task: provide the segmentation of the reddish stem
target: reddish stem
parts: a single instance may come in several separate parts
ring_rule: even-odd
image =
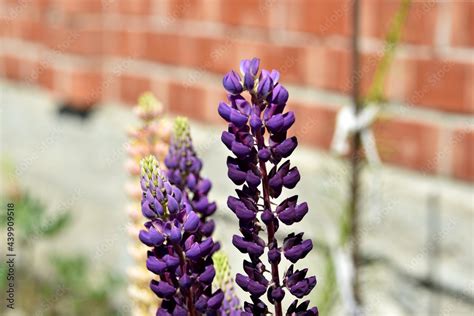
[[[259,160],[259,164],[262,177],[263,194],[264,204],[264,208],[272,212],[271,205],[269,190],[269,181],[266,166],[264,161]],[[267,226],[268,241],[268,245],[276,244],[275,233],[275,228],[274,223],[272,220]],[[278,265],[277,263],[271,263],[271,268],[272,280],[275,286],[278,287],[280,286],[280,281]],[[258,131],[256,137],[257,141],[257,145],[259,149],[264,147],[264,139],[261,131]],[[275,301],[275,316],[283,316],[281,301]]]
[[[173,245],[174,248],[179,257],[180,262],[180,266],[182,275],[186,275],[186,261],[183,250],[182,249],[179,245]],[[196,311],[194,307],[194,303],[193,294],[191,290],[190,289],[186,291],[187,303],[189,314],[191,316],[196,316]]]

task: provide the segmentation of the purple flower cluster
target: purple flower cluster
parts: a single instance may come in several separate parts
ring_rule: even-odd
[[[177,117],[174,124],[174,132],[172,137],[168,154],[165,159],[165,164],[167,168],[167,175],[170,183],[176,186],[185,193],[185,196],[195,212],[199,215],[201,222],[199,229],[200,233],[205,237],[210,237],[214,231],[215,225],[214,221],[207,218],[216,211],[216,203],[208,201],[208,194],[212,185],[208,179],[201,177],[202,162],[197,156],[193,147],[190,132],[189,124],[186,118],[181,117]]]
[[[237,197],[229,196],[227,205],[238,216],[241,235],[234,235],[232,242],[239,251],[248,254],[249,260],[244,260],[243,267],[246,275],[237,274],[236,282],[242,289],[250,294],[251,302],[245,302],[243,315],[262,315],[268,313],[268,307],[260,298],[265,294],[274,307],[276,316],[283,315],[282,304],[286,291],[297,297],[287,310],[286,315],[319,315],[316,307],[308,309],[309,301],[298,302],[316,286],[316,277],[307,275],[307,269],[295,270],[293,264],[307,255],[313,247],[311,240],[303,238],[303,233],[288,235],[280,246],[275,236],[280,224],[291,225],[302,220],[308,210],[307,202],[299,203],[296,195],[285,199],[272,211],[272,201],[281,195],[283,188],[293,189],[300,180],[298,168],[290,166],[290,160],[282,161],[290,156],[297,146],[297,137],[287,137],[287,132],[296,120],[293,112],[284,112],[289,93],[279,82],[279,73],[275,70],[271,71],[263,70],[259,73],[259,59],[243,60],[240,65],[241,77],[234,71],[229,72],[223,79],[223,84],[228,93],[229,104],[221,102],[218,108],[219,115],[228,122],[228,130],[223,132],[221,138],[226,147],[236,156],[227,158],[228,176],[236,185],[244,185],[237,191]],[[279,272],[279,265],[282,255],[292,263],[281,279]],[[269,271],[262,259],[267,248],[267,261],[270,266]],[[259,237],[266,227],[266,240]],[[248,91],[249,101],[241,94]],[[269,279],[266,272],[270,272]]]
[[[148,270],[159,276],[159,280],[152,280],[150,286],[154,293],[163,300],[158,309],[156,315],[216,315],[224,298],[224,294],[221,290],[213,291],[212,284],[215,274],[212,256],[217,247],[211,237],[201,241],[199,230],[201,222],[199,215],[195,212],[182,190],[170,183],[159,167],[158,162],[154,156],[149,156],[141,161],[141,185],[143,193],[141,204],[143,214],[148,220],[145,224],[146,229],[140,231],[139,238],[144,244],[152,248],[148,253],[146,264]]]

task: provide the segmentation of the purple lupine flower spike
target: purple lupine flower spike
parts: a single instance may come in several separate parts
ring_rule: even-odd
[[[190,127],[187,119],[183,117],[176,117],[174,124],[174,129],[168,154],[165,159],[165,164],[167,168],[167,175],[170,182],[182,191],[194,211],[198,214],[200,221],[199,232],[205,237],[210,237],[214,230],[215,225],[213,220],[208,218],[216,211],[216,203],[208,201],[208,194],[212,186],[211,182],[207,179],[201,176],[202,162],[197,156],[193,146],[190,131]],[[216,242],[215,252],[219,246]]]
[[[237,274],[235,281],[242,289],[250,294],[250,301],[244,304],[244,314],[255,315],[267,314],[270,310],[261,298],[265,293],[268,300],[274,307],[275,316],[280,316],[284,314],[281,302],[288,292],[297,298],[286,311],[285,315],[319,315],[316,307],[309,309],[309,301],[298,302],[316,286],[316,277],[307,275],[307,269],[295,270],[294,264],[307,255],[313,246],[311,240],[304,238],[303,234],[289,234],[280,244],[275,236],[281,223],[291,225],[302,220],[308,211],[308,203],[298,201],[298,196],[292,196],[282,200],[274,210],[272,199],[279,198],[284,188],[293,189],[300,180],[300,173],[287,159],[297,147],[297,137],[287,137],[287,133],[295,121],[294,112],[284,112],[289,93],[279,82],[280,76],[277,70],[270,71],[263,70],[259,73],[259,60],[255,58],[251,60],[243,60],[240,65],[241,76],[240,85],[236,84],[237,78],[234,72],[229,73],[224,80],[224,87],[229,92],[228,103],[220,102],[218,109],[220,116],[229,123],[228,130],[223,132],[221,140],[234,155],[227,158],[228,176],[236,185],[243,187],[236,190],[237,196],[229,196],[227,206],[238,217],[241,234],[233,236],[233,244],[240,252],[248,254],[249,258],[243,263],[245,274]],[[292,263],[281,278],[279,272],[279,264],[283,258]],[[241,88],[249,93],[250,99],[245,99],[239,92]],[[261,236],[263,231],[267,232],[265,238]]]
[[[157,311],[157,315],[215,315],[223,302],[223,294],[221,290],[213,291],[212,284],[215,273],[211,255],[215,245],[211,237],[203,241],[199,233],[200,219],[183,193],[179,188],[171,184],[159,167],[158,162],[154,156],[149,156],[141,161],[141,182],[143,193],[142,202],[142,213],[149,220],[145,224],[145,229],[140,231],[139,238],[144,244],[152,248],[148,253],[146,264],[148,270],[159,276],[159,280],[151,280],[150,287],[155,294],[163,300]]]

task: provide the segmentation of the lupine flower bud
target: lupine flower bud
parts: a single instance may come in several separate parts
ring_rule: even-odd
[[[279,220],[288,225],[301,221],[308,211],[308,206],[306,202],[302,203],[298,205],[297,202],[298,196],[293,196],[286,199],[281,203],[277,206],[276,210]]]
[[[302,236],[303,238],[303,233],[298,234],[290,233],[284,240],[283,249],[285,257],[293,263],[294,263],[303,258],[311,251],[313,246],[312,241],[308,239],[303,241]]]
[[[284,188],[293,189],[300,180],[300,173],[296,167],[290,167],[290,160],[281,161],[290,156],[298,145],[296,137],[287,137],[287,133],[296,120],[293,112],[284,112],[289,92],[280,84],[279,72],[263,70],[259,73],[259,60],[255,58],[251,60],[241,60],[240,69],[242,77],[242,89],[250,94],[248,101],[233,85],[234,72],[230,72],[224,79],[224,88],[229,91],[228,100],[230,104],[220,102],[218,108],[219,115],[228,123],[228,129],[222,133],[221,140],[233,154],[227,158],[228,176],[232,182],[243,188],[236,190],[237,197],[232,196],[228,198],[227,205],[239,220],[241,235],[233,235],[232,244],[242,253],[248,254],[250,261],[244,261],[244,270],[246,274],[237,274],[235,281],[242,289],[250,294],[251,302],[244,303],[244,314],[253,315],[268,314],[268,308],[260,297],[266,293],[269,302],[275,306],[275,316],[282,316],[281,302],[286,292],[300,298],[308,294],[316,284],[316,279],[312,277],[295,279],[288,273],[284,274],[289,278],[281,280],[279,276],[279,264],[283,253],[285,258],[294,263],[305,257],[312,248],[312,240],[302,240],[302,234],[291,234],[284,239],[283,245],[280,249],[275,237],[280,221],[287,225],[291,225],[302,220],[308,210],[308,205],[304,202],[297,205],[297,196],[285,199],[272,211],[273,200],[282,194]],[[295,302],[287,309],[286,315],[317,315],[317,308],[308,309],[308,304]],[[266,247],[268,251],[268,268],[262,260]],[[258,236],[265,230],[268,238]],[[271,280],[267,279],[266,273],[271,270]]]
[[[201,313],[213,314],[220,308],[223,298],[221,291],[213,291],[211,285],[215,275],[211,254],[215,245],[211,237],[203,240],[198,230],[200,219],[193,209],[187,196],[177,187],[171,184],[163,171],[161,171],[155,157],[149,156],[141,161],[141,181],[143,190],[142,207],[147,209],[146,214],[153,214],[145,224],[145,229],[140,232],[139,237],[145,245],[153,247],[151,252],[149,250],[146,265],[149,270],[159,276],[160,280],[151,280],[150,289],[163,300],[156,315],[183,315]],[[160,212],[156,211],[158,207],[162,208]],[[204,301],[200,298],[209,298]]]
[[[274,88],[273,93],[272,104],[282,105],[286,104],[287,101],[289,97],[288,91],[281,85],[278,85]]]
[[[262,72],[259,79],[257,91],[257,95],[262,96],[260,97],[265,98],[272,92],[273,88],[273,82],[269,72],[267,71],[262,71]]]
[[[270,302],[281,302],[283,299],[285,295],[285,293],[282,287],[276,287],[276,288],[272,286],[272,287],[269,288],[268,294],[268,298]]]
[[[240,69],[241,73],[244,77],[244,88],[248,90],[252,90],[254,86],[254,82],[257,75],[260,61],[256,58],[251,59],[253,60],[243,60],[240,64]]]
[[[287,315],[291,315],[312,316],[319,316],[319,312],[316,306],[310,309],[308,309],[309,305],[309,300],[305,301],[298,305],[298,300],[295,300],[289,307],[287,313]]]
[[[158,281],[152,280],[150,284],[152,291],[156,293],[158,297],[164,298],[168,298],[168,299],[173,296],[176,292],[176,288],[168,283],[164,281]]]
[[[239,75],[234,71],[230,71],[226,76],[225,75],[223,81],[223,85],[228,92],[235,95],[241,93],[243,90],[242,84],[241,84]]]

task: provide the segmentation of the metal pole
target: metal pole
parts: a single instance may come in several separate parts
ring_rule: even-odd
[[[353,148],[351,158],[352,177],[351,188],[350,214],[351,222],[351,254],[354,270],[352,284],[354,299],[360,309],[362,302],[360,290],[359,273],[360,260],[359,219],[359,188],[361,163],[360,159],[361,139],[360,131],[356,131],[353,137]],[[352,100],[356,116],[362,108],[360,97],[359,50],[359,8],[360,10],[359,0],[354,0],[352,4],[352,27],[353,31],[352,36]]]

